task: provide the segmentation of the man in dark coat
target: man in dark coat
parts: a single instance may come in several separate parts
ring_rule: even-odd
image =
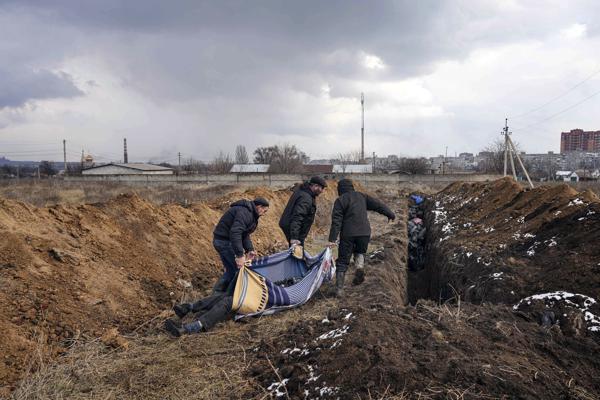
[[[304,246],[304,242],[314,221],[316,210],[316,197],[322,193],[327,184],[325,180],[318,176],[314,176],[307,182],[305,182],[296,189],[290,198],[283,213],[279,222],[279,225],[285,235],[290,247],[293,245],[299,245]]]
[[[386,216],[390,220],[395,220],[395,214],[384,204],[380,201],[363,193],[355,191],[352,181],[348,179],[341,179],[338,183],[338,197],[335,202],[332,213],[332,222],[329,237],[329,247],[334,247],[339,234],[339,245],[338,258],[336,262],[336,292],[338,296],[342,296],[345,276],[353,252],[357,269],[356,274],[359,283],[364,279],[364,261],[370,239],[371,231],[367,211],[374,211]]]
[[[257,256],[249,235],[255,231],[258,224],[258,219],[268,211],[269,205],[268,201],[264,198],[258,197],[252,201],[246,200],[240,200],[232,203],[229,209],[223,215],[213,231],[213,246],[218,252],[224,266],[224,273],[214,286],[213,293],[218,292],[225,292],[230,283],[233,279],[238,269],[242,267],[247,260],[251,261]]]

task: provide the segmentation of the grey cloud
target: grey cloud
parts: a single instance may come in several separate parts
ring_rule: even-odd
[[[14,70],[8,70],[0,68],[0,103],[0,109],[9,107],[12,108],[21,107],[29,101],[36,100],[58,98],[69,98],[79,96],[84,93],[76,87],[72,80],[71,76],[63,72],[56,73],[42,69],[37,71],[28,69]]]

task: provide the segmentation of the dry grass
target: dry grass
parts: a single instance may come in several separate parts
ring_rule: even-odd
[[[77,204],[105,202],[118,195],[125,193],[134,193],[156,204],[178,204],[187,206],[194,202],[212,200],[233,191],[236,187],[229,185],[210,186],[203,184],[155,185],[129,185],[116,182],[67,182],[59,180],[44,180],[40,182],[32,181],[0,181],[0,197],[26,202],[38,207],[49,206],[59,204]]]
[[[317,294],[313,300],[303,307],[267,317],[251,319],[244,323],[226,322],[210,333],[185,336],[179,339],[173,339],[161,332],[162,318],[149,323],[125,337],[130,342],[127,350],[107,348],[99,339],[77,341],[66,355],[50,365],[41,365],[38,370],[23,380],[12,396],[12,400],[52,399],[230,399],[269,398],[269,393],[249,376],[248,371],[255,359],[253,352],[263,338],[282,338],[293,323],[301,319],[322,319],[329,309],[337,305],[337,301]]]

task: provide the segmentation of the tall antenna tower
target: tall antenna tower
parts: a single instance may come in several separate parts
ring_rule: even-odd
[[[126,164],[128,163],[128,159],[127,144],[126,138],[124,138],[124,163]]]
[[[515,155],[526,177],[531,188],[535,188],[522,161],[510,136],[513,132],[510,132],[508,127],[507,118],[505,120],[505,126],[503,129],[501,134],[505,137],[504,150],[504,176],[507,176],[507,172],[508,160],[510,157],[511,168],[514,179],[517,180],[516,170],[515,168],[514,159]]]
[[[361,93],[361,107],[362,111],[361,124],[361,151],[360,162],[364,162],[364,111],[364,93]]]

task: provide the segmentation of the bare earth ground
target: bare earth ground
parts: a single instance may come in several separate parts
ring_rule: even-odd
[[[596,306],[583,298],[577,299],[588,311],[557,300],[536,306],[537,300],[513,310],[519,300],[534,294],[564,290],[598,299],[598,246],[592,246],[597,224],[587,224],[598,204],[593,194],[544,190],[524,192],[506,180],[485,184],[455,184],[427,201],[428,258],[426,272],[410,273],[406,271],[407,245],[406,222],[408,192],[390,188],[374,193],[392,204],[399,217],[394,224],[386,224],[385,218],[373,216],[374,235],[365,283],[348,287],[347,296],[339,300],[330,296],[327,286],[303,308],[242,323],[226,322],[210,333],[170,340],[159,328],[174,300],[206,294],[219,269],[209,235],[222,210],[231,200],[260,194],[272,200],[273,207],[257,233],[257,245],[265,253],[282,246],[283,237],[275,225],[290,192],[256,189],[244,194],[234,193],[186,208],[176,205],[158,206],[135,195],[120,196],[105,203],[42,208],[7,200],[0,201],[0,308],[5,336],[0,338],[4,356],[0,370],[5,395],[17,399],[47,399],[314,398],[370,399],[375,398],[420,399],[595,399],[600,397],[600,343],[586,312],[598,316]],[[321,199],[316,232],[309,250],[321,249],[336,188],[332,187]],[[546,310],[557,311],[550,326],[539,326]],[[519,228],[521,237],[509,242]],[[191,281],[194,291],[184,287]]]

